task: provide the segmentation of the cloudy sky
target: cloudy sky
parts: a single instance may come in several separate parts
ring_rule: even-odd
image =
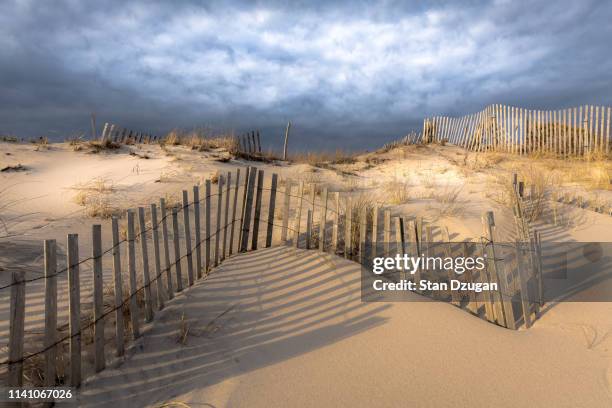
[[[490,103],[503,103],[532,108],[562,108],[584,103],[612,105],[612,1],[454,1],[406,2],[338,1],[262,2],[232,1],[50,1],[4,0],[0,4],[0,134],[67,136],[88,130],[90,112],[96,112],[99,122],[107,121],[159,134],[175,127],[204,126],[219,130],[261,128],[266,143],[280,142],[287,119],[294,123],[294,146],[313,149],[332,148],[362,149],[375,147],[420,127],[426,115],[459,115],[475,111]]]

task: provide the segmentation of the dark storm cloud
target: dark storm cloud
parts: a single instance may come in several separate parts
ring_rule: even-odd
[[[471,113],[489,103],[506,103],[532,108],[558,108],[585,103],[611,104],[612,72],[610,53],[612,6],[609,2],[582,1],[534,2],[499,1],[491,2],[368,2],[364,1],[276,2],[219,1],[205,2],[147,2],[10,1],[0,4],[0,132],[31,136],[43,134],[60,137],[88,129],[88,114],[95,111],[99,119],[154,132],[163,132],[174,127],[206,126],[239,131],[259,126],[269,137],[279,137],[287,119],[293,120],[297,145],[304,147],[374,147],[419,127],[425,115]]]

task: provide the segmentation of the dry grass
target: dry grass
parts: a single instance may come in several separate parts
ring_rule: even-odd
[[[218,184],[221,173],[218,171],[220,170],[217,170],[211,175],[210,180],[212,184]]]
[[[409,184],[404,180],[397,178],[386,182],[381,185],[381,189],[383,196],[383,200],[388,203],[395,205],[403,204],[409,201],[410,197]]]
[[[184,312],[181,314],[181,318],[179,324],[178,332],[176,338],[177,343],[181,344],[182,345],[186,345],[187,343],[187,338],[190,332],[190,325],[188,321],[187,320],[185,313]]]
[[[50,149],[49,148],[49,144],[47,136],[43,136],[38,138],[31,141],[31,143],[35,145],[36,146],[35,151],[46,150]]]
[[[360,220],[362,212],[366,210],[367,224],[371,224],[372,220],[372,212],[374,208],[378,203],[374,199],[372,194],[367,193],[363,193],[351,197],[351,208],[347,207],[348,203],[345,199],[344,206],[344,212],[345,216],[350,216],[351,222],[351,247],[354,253],[359,246],[360,233],[361,227]],[[342,232],[346,231],[346,219],[343,224],[339,227]],[[340,234],[344,237],[344,233]]]
[[[74,202],[84,208],[86,215],[90,217],[109,218],[119,213],[119,208],[113,204],[113,196],[115,192],[115,188],[112,181],[104,178],[95,178],[86,183],[78,184],[72,188],[78,191],[74,198]]]
[[[456,186],[447,186],[437,189],[432,196],[439,204],[435,209],[438,217],[449,216],[457,216],[462,212],[464,203],[459,198],[464,187],[462,185]]]
[[[238,142],[234,135],[230,133],[226,134],[214,134],[206,129],[198,128],[190,130],[174,129],[170,132],[161,140],[160,144],[164,146],[168,145],[173,146],[181,145],[190,147],[194,150],[202,151],[206,151],[214,149],[223,149],[232,152],[238,152]]]
[[[325,167],[329,165],[346,164],[352,164],[356,162],[358,154],[354,153],[349,153],[339,149],[334,152],[319,151],[317,152],[301,152],[290,154],[288,158],[290,162],[297,163],[309,164],[316,167]]]

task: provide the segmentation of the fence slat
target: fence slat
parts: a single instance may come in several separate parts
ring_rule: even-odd
[[[81,383],[81,331],[80,322],[81,320],[80,307],[79,262],[78,234],[68,234],[67,243],[67,255],[69,295],[69,331],[70,337],[69,341],[70,369],[69,384],[73,387],[79,387]]]
[[[257,169],[254,167],[249,168],[248,183],[244,208],[242,228],[242,239],[240,247],[240,252],[246,252],[248,248],[248,243],[251,220],[251,215],[253,204],[255,184],[257,173]]]
[[[161,267],[160,245],[158,225],[157,208],[156,204],[150,204],[152,230],[153,244],[154,262],[155,274],[153,280],[155,281],[157,290],[157,304],[158,310],[162,310],[164,307],[164,297],[163,293],[164,291]]]
[[[335,199],[335,207],[333,223],[332,238],[332,249],[333,247],[332,253],[336,255],[338,248],[338,240],[339,236],[338,232],[340,215],[340,195],[339,191],[334,193]]]
[[[101,225],[97,224],[92,226],[92,247],[93,269],[93,274],[94,292],[93,290],[94,306],[94,364],[96,373],[102,371],[105,367],[105,361],[104,348],[105,344],[104,329],[104,320],[102,317],[104,312],[103,289],[102,251],[102,244]]]
[[[365,265],[366,259],[367,248],[366,247],[367,225],[367,210],[365,206],[360,209],[359,220],[359,262],[361,265]]]
[[[266,237],[266,248],[271,247],[273,238],[273,232],[275,211],[276,193],[277,191],[278,175],[273,173],[271,181],[270,193],[269,204],[268,219]]]
[[[410,249],[410,255],[418,257],[420,255],[418,247],[417,228],[416,220],[412,219],[413,220],[408,221],[407,229],[408,233],[407,242],[408,240],[408,246]],[[421,275],[420,268],[417,267],[413,274],[413,280],[417,285],[417,289],[421,279]]]
[[[233,254],[234,243],[235,231],[236,218],[238,199],[239,188],[240,178],[240,169],[236,169],[236,179],[234,188],[235,188],[232,208],[231,225],[230,235],[229,242],[229,257]]]
[[[286,180],[285,183],[284,195],[283,212],[283,222],[281,232],[281,241],[283,244],[287,242],[287,234],[289,222],[290,212],[290,203],[292,183],[291,180]]]
[[[167,213],[166,204],[164,198],[160,199],[161,218],[163,245],[165,266],[167,286],[167,291],[168,299],[173,299],[174,293],[172,280],[170,255],[169,246],[169,238],[167,222]]]
[[[205,182],[205,219],[204,232],[205,238],[205,267],[204,265],[206,275],[208,274],[211,268],[211,243],[210,243],[212,227],[211,224],[211,180],[207,179]]]
[[[516,328],[515,323],[515,317],[513,311],[512,304],[507,285],[507,277],[505,273],[505,270],[497,260],[494,241],[496,241],[494,231],[495,224],[494,219],[493,212],[489,210],[483,218],[485,222],[485,231],[489,241],[490,253],[489,262],[492,267],[493,278],[499,283],[498,292],[499,302],[497,306],[501,314],[498,314],[498,319],[499,323],[513,330]]]
[[[140,336],[139,325],[139,307],[136,296],[137,292],[136,265],[135,244],[134,215],[133,210],[127,210],[127,220],[128,226],[127,230],[128,250],[128,271],[130,287],[129,301],[130,307],[130,314],[132,333],[134,340]]]
[[[47,349],[45,353],[45,365],[44,386],[54,386],[56,378],[56,370],[57,348],[53,345],[56,341],[57,319],[57,249],[55,240],[44,240],[44,265],[45,287],[45,320],[44,347]]]
[[[264,171],[259,169],[258,173],[256,193],[255,204],[255,210],[254,214],[253,227],[252,244],[251,249],[255,251],[258,247],[259,230],[261,214],[261,207],[263,191]]]
[[[188,285],[192,286],[194,282],[193,257],[192,255],[191,232],[190,224],[189,207],[190,207],[188,194],[188,190],[182,190],[182,204],[183,219],[185,239],[185,243],[187,263],[187,275]]]
[[[222,212],[223,194],[224,178],[221,174],[218,179],[217,190],[217,210],[216,214],[215,237],[214,264],[214,266],[218,266],[221,259],[220,252],[220,245],[222,234]]]
[[[148,322],[152,321],[154,316],[153,309],[153,301],[151,289],[151,283],[149,270],[148,255],[147,236],[145,222],[145,215],[143,207],[139,207],[138,212],[140,232],[141,253],[143,276],[145,311],[145,321]]]
[[[225,204],[224,216],[223,231],[222,245],[221,254],[221,262],[225,259],[227,252],[227,238],[229,218],[229,207],[231,187],[231,172],[228,172],[227,175],[226,185]]]
[[[308,208],[307,213],[306,236],[306,249],[310,249],[311,238],[312,232],[311,227],[312,229],[312,210]]]
[[[404,234],[403,217],[394,217],[395,231],[396,244],[397,250],[397,254],[403,256],[405,252],[404,247],[405,237],[404,239]],[[405,269],[400,269],[400,279],[405,280],[406,278],[405,273]]]
[[[352,207],[351,196],[347,196],[345,204],[345,243],[344,254],[346,259],[351,259],[352,247]]]
[[[247,196],[250,170],[250,167],[245,167],[245,178],[243,186],[243,191],[241,204],[239,225],[238,234],[238,244],[237,249],[239,253],[242,243],[242,239],[244,223],[244,218],[246,206],[246,200]]]
[[[377,205],[374,205],[372,213],[372,222],[371,245],[371,258],[377,257],[378,233],[378,216],[379,210]]]
[[[449,258],[453,258],[453,254],[451,246],[452,245],[450,241],[450,235],[447,227],[443,226],[441,229],[442,236],[441,238],[444,249],[444,253],[445,257]],[[451,290],[451,295],[452,303],[457,306],[460,306],[460,297],[458,291],[454,290]],[[449,285],[451,280],[457,279],[453,270],[449,269],[448,271]]]
[[[294,238],[294,244],[295,248],[299,248],[299,240],[301,220],[301,216],[304,196],[304,181],[300,181],[299,188],[299,200],[297,208],[296,221],[295,225]]]
[[[517,275],[518,281],[519,279],[521,302],[525,327],[528,328],[532,326],[531,318],[531,310],[528,297],[527,277],[522,262],[522,256],[521,245],[518,241],[515,243],[516,251]]]
[[[326,237],[327,210],[328,192],[328,188],[324,187],[321,194],[322,204],[320,223],[319,234],[319,249],[321,252],[325,251]]]
[[[173,232],[174,254],[174,262],[176,274],[177,292],[181,292],[183,290],[182,273],[181,261],[180,248],[180,239],[178,221],[178,211],[177,207],[172,207],[172,222]]]
[[[23,384],[23,360],[22,362],[24,347],[25,299],[25,273],[22,271],[13,271],[12,275],[10,299],[10,322],[8,351],[9,355],[8,382],[8,387],[21,387]]]
[[[610,150],[610,136],[611,138],[610,129],[610,124],[612,113],[612,108],[608,106],[607,113],[606,132],[606,152],[607,154]]]
[[[310,238],[312,240],[314,236],[314,226],[315,222],[314,219],[316,212],[315,202],[316,200],[316,189],[317,185],[315,183],[311,183],[310,186],[311,187],[310,192],[310,197],[309,202],[310,200],[311,214],[310,225],[309,225],[311,233]],[[313,247],[313,242],[311,241],[309,242],[308,243],[307,248],[309,248]]]
[[[193,186],[194,222],[195,245],[196,265],[196,276],[199,280],[202,276],[202,251],[201,242],[202,244],[201,235],[200,204],[199,187],[198,185]]]
[[[115,318],[115,347],[117,356],[122,356],[124,353],[124,326],[123,311],[121,306],[123,302],[122,274],[121,269],[121,250],[120,246],[118,221],[117,217],[112,217],[111,223],[112,235],[112,242],[113,248],[112,252],[113,258],[113,274],[114,296]]]
[[[383,240],[384,240],[383,244],[384,248],[383,247],[385,257],[390,257],[390,249],[391,219],[391,215],[390,210],[384,210],[383,231]]]

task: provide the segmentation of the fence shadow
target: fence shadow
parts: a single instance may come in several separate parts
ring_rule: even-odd
[[[142,406],[221,382],[229,378],[286,360],[330,344],[385,323],[380,312],[392,306],[360,302],[360,265],[335,256],[285,247],[276,247],[236,256],[229,259],[208,277],[200,281],[177,299],[161,313],[142,340],[136,343],[129,365],[104,371],[84,384],[80,398],[80,406]]]

